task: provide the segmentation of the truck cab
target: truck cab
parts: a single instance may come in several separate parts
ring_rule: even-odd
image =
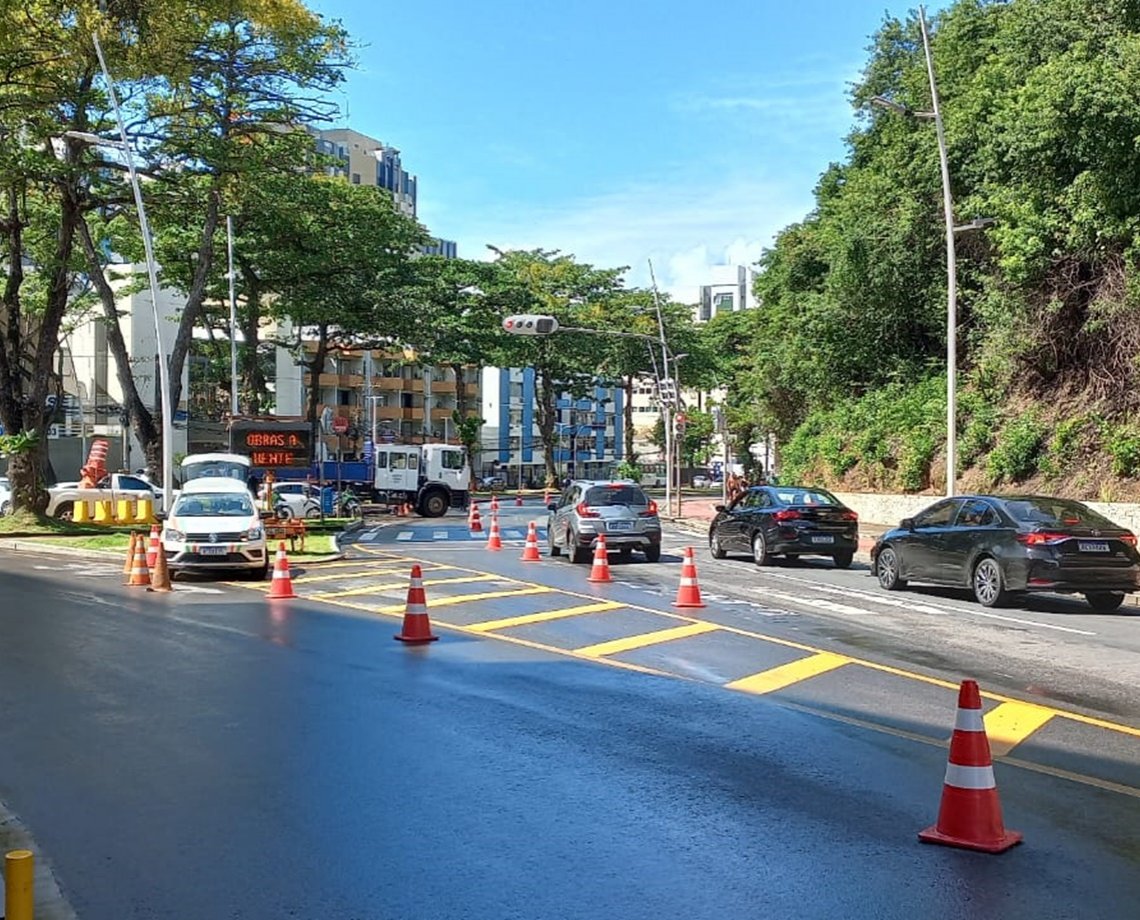
[[[407,445],[379,444],[375,450],[373,488],[378,496],[389,503],[408,502],[414,505],[417,512],[426,517],[438,517],[444,515],[450,507],[460,507],[465,503],[470,474],[462,448],[455,445],[441,444]]]

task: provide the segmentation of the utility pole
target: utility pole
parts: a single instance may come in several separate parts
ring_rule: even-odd
[[[233,434],[233,425],[240,412],[239,399],[238,364],[237,334],[238,332],[233,255],[233,231],[232,216],[226,215],[228,269],[227,273],[230,314],[231,337],[230,348],[231,378],[231,418],[229,436],[229,446],[232,453],[234,449]]]
[[[664,378],[658,382],[664,431],[664,445],[666,482],[665,505],[668,515],[672,510],[672,499],[674,472],[674,443],[672,413],[672,405],[665,388],[660,385],[669,379],[668,349],[658,289],[651,260],[647,260],[651,278],[656,314],[659,330]]]

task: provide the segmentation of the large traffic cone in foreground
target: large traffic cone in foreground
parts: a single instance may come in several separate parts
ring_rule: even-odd
[[[172,582],[166,558],[166,553],[160,543],[151,572],[151,582],[148,590],[154,592],[173,592]]]
[[[1021,832],[1005,830],[993,771],[990,749],[985,729],[978,685],[975,680],[963,680],[960,686],[957,714],[950,747],[938,820],[936,824],[919,832],[920,841],[994,853],[1002,852],[1023,840]]]
[[[410,583],[407,595],[406,606],[401,632],[395,635],[395,639],[410,644],[423,644],[437,640],[438,636],[432,634],[428,615],[420,565],[414,564],[411,571]]]
[[[288,560],[284,541],[280,541],[275,563],[270,590],[266,595],[270,598],[293,598],[297,597],[293,589]]]
[[[136,534],[134,541],[133,561],[127,581],[127,586],[150,587],[150,576],[146,558],[146,538],[141,534]]]
[[[481,533],[483,529],[477,501],[472,500],[469,512],[468,523],[469,529],[471,533]]]
[[[685,608],[702,608],[706,606],[701,597],[697,578],[697,574],[693,551],[692,547],[685,547],[680,583],[674,606]]]
[[[604,535],[599,535],[597,542],[591,570],[587,580],[591,582],[612,582],[608,559],[608,553]]]
[[[530,521],[524,551],[520,559],[527,562],[541,561],[538,545],[536,527],[535,521]]]
[[[133,530],[129,536],[129,543],[123,569],[123,574],[124,584],[128,583],[134,564],[134,560],[137,541],[143,536]]]
[[[160,535],[160,527],[156,524],[152,524],[149,539],[146,556],[148,568],[153,570],[155,566],[157,557],[159,551]]]
[[[485,547],[487,550],[498,551],[502,549],[502,545],[497,513],[492,512],[491,517],[491,523],[489,536]]]

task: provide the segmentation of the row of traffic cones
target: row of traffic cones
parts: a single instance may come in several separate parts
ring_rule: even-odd
[[[128,587],[144,587],[153,592],[169,592],[173,590],[165,553],[161,545],[158,525],[152,527],[149,539],[140,532],[132,532],[123,571],[125,583]]]

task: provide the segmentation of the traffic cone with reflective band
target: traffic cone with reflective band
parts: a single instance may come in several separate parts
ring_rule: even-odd
[[[280,541],[276,559],[270,589],[266,597],[273,598],[293,598],[297,597],[293,589],[286,550],[284,541]]]
[[[692,547],[685,547],[680,583],[674,606],[685,608],[702,608],[706,606],[701,597],[697,578],[697,574],[693,551]]]
[[[134,543],[133,562],[127,582],[127,586],[150,587],[150,575],[146,558],[146,538],[141,534],[137,534]]]
[[[160,535],[160,530],[158,524],[152,524],[150,532],[149,541],[146,556],[148,568],[152,570],[155,566],[159,549]]]
[[[404,506],[404,516],[409,517],[413,516],[414,512],[414,507],[412,503],[408,502]]]
[[[551,502],[551,493],[548,487],[544,492],[544,496],[543,501],[544,506],[548,506]]]
[[[608,559],[608,553],[604,535],[599,535],[597,542],[591,570],[587,580],[591,582],[612,582]]]
[[[539,551],[535,521],[530,521],[524,551],[521,557],[521,561],[532,562],[542,561]]]
[[[520,490],[519,492],[516,493],[515,507],[523,507],[523,498]]]
[[[468,518],[468,525],[471,533],[481,533],[483,529],[480,514],[478,507],[478,502],[472,500]]]
[[[1022,833],[1005,829],[993,771],[990,749],[985,729],[978,685],[973,679],[961,682],[955,726],[951,741],[938,820],[936,824],[920,832],[918,837],[922,841],[998,854],[1022,841]]]
[[[151,568],[151,582],[148,590],[154,592],[173,592],[172,582],[167,562],[165,551],[160,542],[156,555],[154,564]]]
[[[493,515],[498,513],[499,507],[497,497],[493,492],[490,504],[490,510]]]
[[[502,545],[497,513],[492,512],[491,517],[491,523],[489,537],[486,546],[486,550],[498,551],[502,549]]]
[[[129,535],[129,543],[123,569],[124,584],[128,583],[131,572],[134,565],[134,560],[137,541],[142,538],[142,535],[132,530]]]
[[[395,635],[395,639],[410,644],[423,644],[437,640],[438,636],[432,634],[428,615],[420,565],[416,564],[412,567],[404,617],[401,632]]]

